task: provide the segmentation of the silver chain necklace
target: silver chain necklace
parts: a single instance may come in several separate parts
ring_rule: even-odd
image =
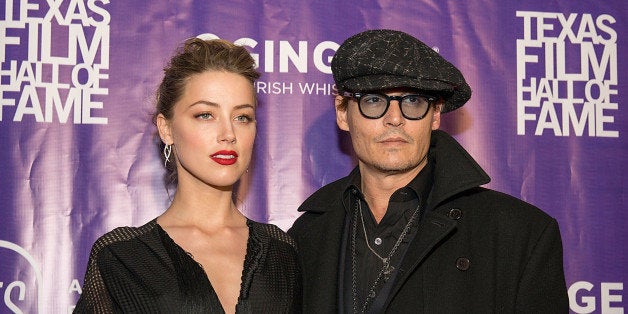
[[[395,268],[390,265],[392,256],[395,254],[399,246],[409,231],[412,224],[416,218],[420,208],[420,203],[416,208],[401,233],[398,239],[391,250],[385,258],[378,254],[370,245],[365,226],[361,205],[361,201],[358,197],[354,214],[351,246],[352,260],[352,287],[353,307],[354,313],[357,313],[357,300],[356,257],[356,240],[357,218],[358,213],[359,213],[366,244],[369,250],[382,261],[383,265],[368,293],[362,307],[362,313],[366,312],[369,303],[375,296],[375,289],[383,276],[387,282]]]

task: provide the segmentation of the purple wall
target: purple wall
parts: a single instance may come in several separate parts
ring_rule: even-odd
[[[312,1],[217,1],[211,4],[206,1],[63,1],[57,8],[44,1],[5,0],[0,6],[0,162],[3,169],[0,180],[0,312],[65,312],[72,309],[80,293],[89,250],[95,238],[119,225],[140,225],[160,214],[168,205],[168,192],[162,185],[162,170],[150,117],[154,91],[160,79],[163,67],[178,43],[191,36],[215,36],[247,45],[257,58],[262,75],[257,87],[260,99],[258,133],[253,166],[241,183],[238,196],[241,210],[252,219],[271,222],[286,230],[297,216],[296,208],[312,191],[348,173],[354,164],[348,137],[336,129],[333,107],[330,60],[341,41],[364,29],[387,28],[402,30],[417,36],[461,69],[473,90],[472,99],[461,109],[445,115],[442,128],[456,137],[493,178],[488,187],[519,197],[545,210],[559,221],[563,238],[567,284],[573,313],[622,313],[628,304],[624,283],[628,282],[626,187],[628,148],[626,141],[628,110],[622,108],[628,90],[627,39],[628,3],[622,0],[588,2],[523,0],[513,4],[472,1]]]

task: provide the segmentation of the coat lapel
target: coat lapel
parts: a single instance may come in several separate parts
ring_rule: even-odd
[[[457,223],[433,211],[428,211],[419,224],[418,232],[410,244],[399,269],[399,273],[389,295],[384,308],[386,308],[396,294],[406,281],[411,273],[417,268],[438,243],[456,228]]]
[[[338,274],[340,246],[344,224],[344,220],[345,214],[344,210],[336,210],[324,213],[308,226],[308,232],[301,235],[299,242],[299,249],[302,253],[302,260],[304,272],[304,294],[306,297],[304,300],[304,308],[306,313],[337,313],[336,307],[338,294]],[[317,296],[314,298],[309,296]]]

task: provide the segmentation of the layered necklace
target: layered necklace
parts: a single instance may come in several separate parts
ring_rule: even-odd
[[[366,229],[361,206],[361,200],[358,198],[354,209],[351,239],[352,271],[352,288],[353,310],[354,313],[358,313],[357,304],[357,281],[356,252],[356,239],[358,215],[359,215],[365,240],[367,247],[376,257],[382,261],[382,267],[377,276],[373,284],[369,290],[361,309],[361,313],[365,312],[370,302],[375,298],[376,294],[375,290],[382,278],[387,281],[394,270],[395,267],[391,265],[391,259],[406,236],[419,213],[420,205],[418,205],[412,214],[393,247],[386,257],[383,257],[374,250],[370,245]]]

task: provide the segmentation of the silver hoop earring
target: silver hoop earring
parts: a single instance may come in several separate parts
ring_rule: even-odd
[[[170,158],[172,151],[172,145],[170,144],[165,144],[163,151],[164,157],[165,157],[164,166],[167,167],[167,163],[170,162]]]

